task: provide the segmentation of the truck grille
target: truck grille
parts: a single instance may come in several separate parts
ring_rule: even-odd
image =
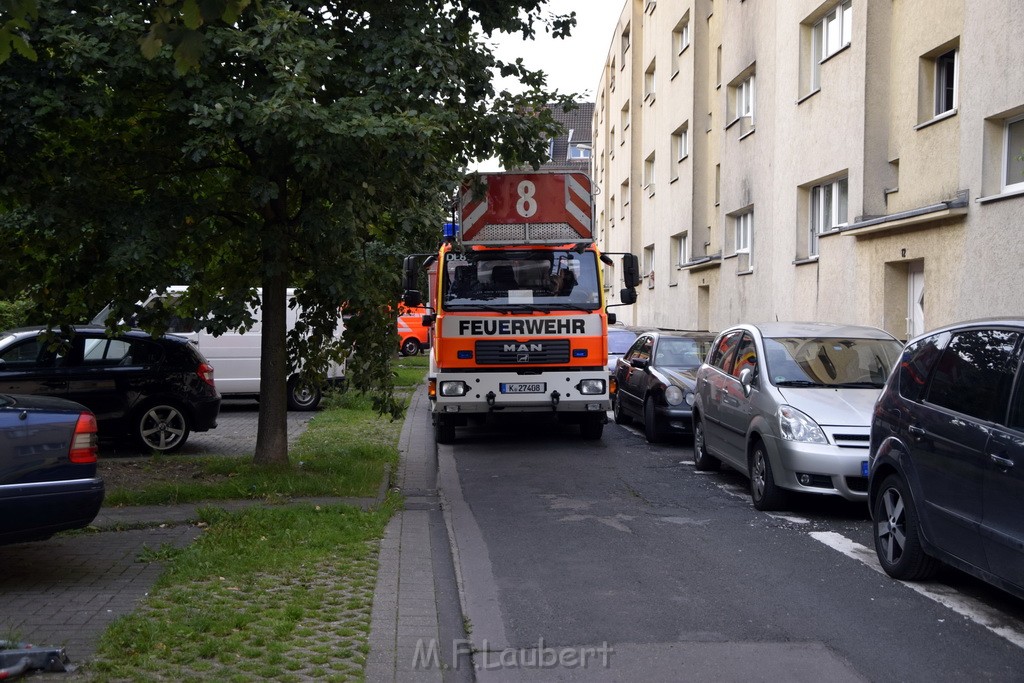
[[[475,345],[475,356],[477,365],[525,365],[548,364],[568,364],[570,352],[570,342],[566,340],[557,340],[545,339],[543,340],[511,341],[477,341]]]

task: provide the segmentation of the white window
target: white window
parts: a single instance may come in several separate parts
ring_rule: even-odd
[[[689,247],[688,232],[685,231],[680,233],[672,238],[673,242],[675,265],[679,267],[685,266],[689,260]]]
[[[620,113],[620,127],[623,133],[627,130],[630,124],[630,106],[628,100],[624,105]],[[622,142],[623,144],[625,141],[625,135],[623,135]]]
[[[847,223],[848,203],[848,179],[844,177],[813,186],[810,191],[809,224],[810,229],[809,244],[809,255],[813,256],[818,255],[818,236],[831,231]]]
[[[812,47],[810,55],[810,90],[817,90],[820,86],[820,63],[850,44],[852,39],[852,3],[848,1],[840,4],[827,13],[824,17],[814,24],[812,31]]]
[[[653,151],[644,162],[644,182],[643,186],[649,196],[653,196],[655,192],[655,154]]]
[[[645,72],[644,85],[644,100],[652,104],[655,98],[656,82],[656,60],[652,59]]]
[[[591,159],[591,149],[590,145],[583,143],[572,144],[569,150],[569,158],[573,160]]]
[[[954,49],[939,55],[935,60],[935,103],[934,114],[937,116],[953,110],[957,107],[958,54],[958,50]]]
[[[680,62],[679,58],[690,44],[689,19],[689,13],[688,10],[672,32],[672,56],[671,67],[673,75],[679,72],[680,68]]]
[[[644,248],[643,255],[643,268],[644,276],[647,280],[647,284],[648,288],[653,288],[654,284],[654,261],[655,249],[654,245],[649,245]]]
[[[623,57],[622,61],[622,65],[624,68],[626,61],[625,56],[630,46],[630,24],[627,23],[621,35],[621,52]]]
[[[735,252],[738,254],[747,254],[752,256],[753,210],[735,216]],[[747,263],[752,263],[751,257]]]
[[[688,123],[685,123],[672,134],[672,150],[673,158],[678,162],[684,160],[688,155]]]
[[[737,118],[749,118],[753,122],[754,112],[754,75],[750,75],[736,87],[736,114]]]
[[[1024,115],[1007,120],[1004,128],[1002,192],[1009,191],[1024,190]]]
[[[548,155],[548,161],[554,161],[555,138],[549,139],[547,157]]]
[[[630,202],[630,193],[629,180],[625,180],[620,187],[620,199],[621,209],[620,218],[625,221],[626,218],[626,210]]]

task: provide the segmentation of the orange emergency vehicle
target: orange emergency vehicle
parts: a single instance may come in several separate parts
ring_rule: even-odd
[[[416,355],[430,346],[429,334],[430,326],[424,324],[423,316],[429,313],[428,309],[422,306],[414,307],[407,306],[401,302],[398,307],[397,328],[399,339],[399,352],[404,356]]]
[[[600,439],[610,406],[610,380],[606,366],[609,315],[604,298],[602,262],[612,264],[611,258],[598,252],[592,234],[592,183],[586,174],[573,172],[485,173],[469,179],[460,192],[461,223],[457,232],[446,237],[436,255],[412,255],[405,260],[405,304],[418,306],[423,298],[416,284],[422,268],[428,269],[428,322],[433,323],[428,382],[435,436],[439,443],[453,443],[456,427],[466,425],[470,416],[482,417],[499,412],[553,413],[562,421],[579,424],[583,438]],[[636,256],[623,253],[623,273],[626,286],[619,295],[623,303],[634,303],[639,277]]]

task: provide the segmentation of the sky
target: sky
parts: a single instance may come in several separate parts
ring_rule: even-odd
[[[495,35],[497,57],[508,60],[522,56],[528,68],[545,71],[549,87],[565,93],[579,93],[583,101],[594,101],[597,84],[615,32],[616,22],[627,0],[549,0],[545,8],[558,15],[576,11],[577,24],[569,38],[557,40],[540,31],[533,41],[524,41],[518,36]],[[489,160],[475,166],[473,170],[488,171],[501,170],[496,160]],[[511,89],[513,83],[499,80],[498,86]]]
[[[549,11],[558,15],[576,11],[577,24],[569,38],[557,40],[540,31],[534,41],[525,41],[517,36],[501,36],[497,49],[498,56],[507,59],[522,56],[528,67],[541,70],[548,74],[548,85],[564,92],[583,92],[591,102],[614,34],[617,20],[627,0],[549,0],[544,7]]]

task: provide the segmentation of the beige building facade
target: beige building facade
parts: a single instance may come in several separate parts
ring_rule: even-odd
[[[716,331],[739,321],[813,320],[878,326],[904,339],[949,322],[999,315],[1024,315],[1024,279],[1018,274],[1024,251],[1018,236],[1024,226],[1024,72],[1024,16],[1015,0],[786,0],[626,0],[595,93],[592,173],[601,193],[597,196],[598,236],[605,252],[631,251],[641,257],[644,279],[636,306],[617,310],[624,321],[643,326]],[[613,303],[622,277],[609,266],[605,281]]]

